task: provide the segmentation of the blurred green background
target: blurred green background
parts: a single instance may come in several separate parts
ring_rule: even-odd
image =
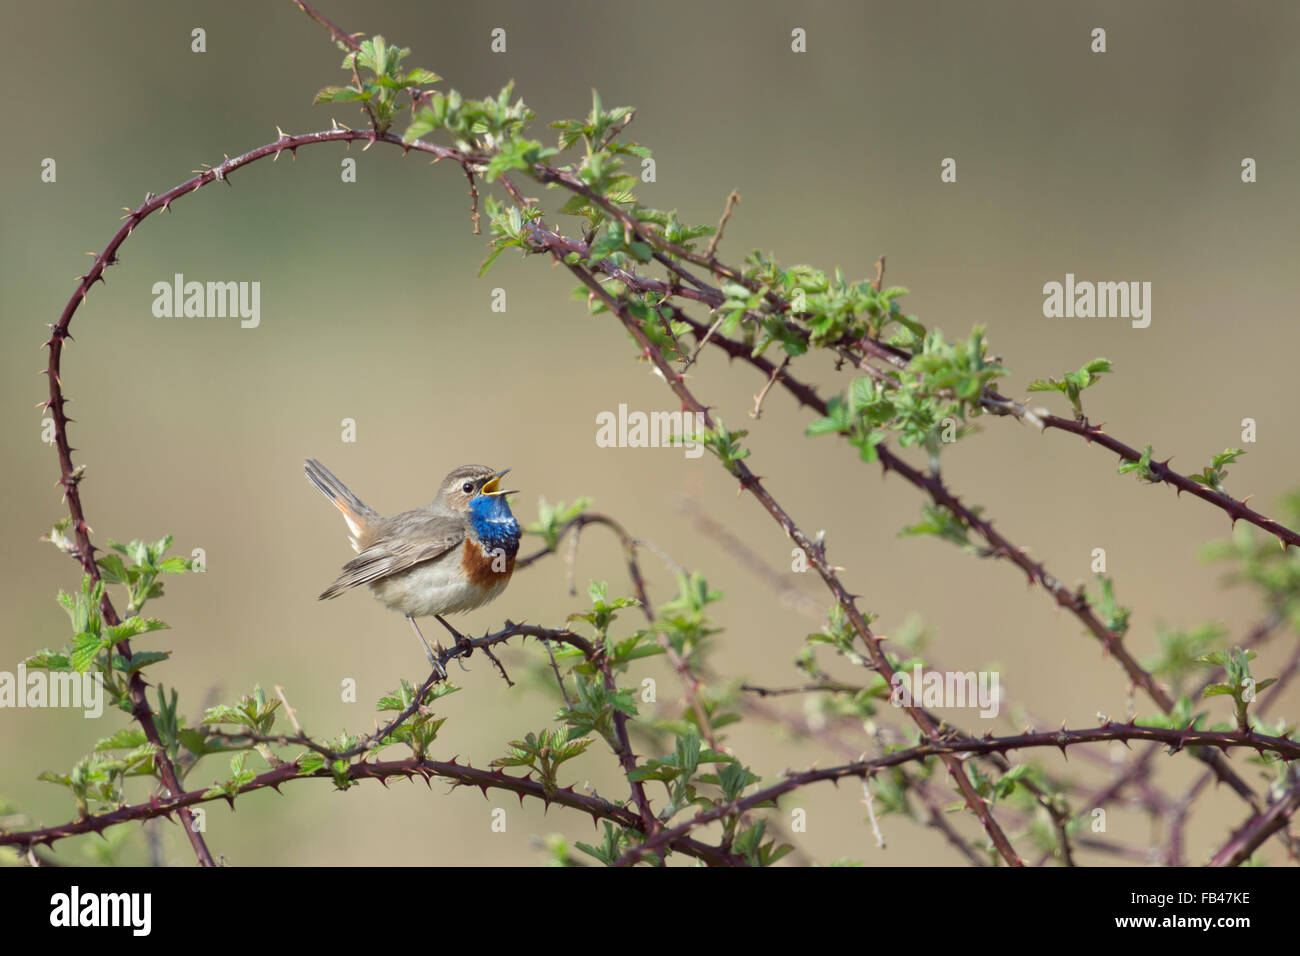
[[[522,3],[439,5],[324,0],[320,10],[348,30],[384,34],[468,96],[493,93],[510,78],[543,123],[587,114],[593,86],[607,103],[637,106],[629,137],[654,149],[658,176],[639,196],[692,222],[715,223],[731,188],[743,195],[721,250],[733,262],[753,248],[862,277],[887,253],[887,283],[910,287],[905,310],[955,338],[981,322],[1010,372],[1002,391],[1023,397],[1028,382],[1106,355],[1117,371],[1085,397],[1093,420],[1191,473],[1240,439],[1241,419],[1256,418],[1260,436],[1227,484],[1268,512],[1300,476],[1294,373],[1300,327],[1293,318],[1300,9],[1285,3]],[[534,520],[537,496],[569,501],[581,494],[723,590],[716,671],[776,686],[798,681],[790,661],[818,620],[781,601],[697,520],[701,508],[817,607],[830,603],[816,579],[790,574],[790,546],[777,525],[708,458],[688,461],[678,449],[598,449],[594,416],[603,410],[677,407],[617,325],[571,301],[569,275],[508,254],[480,281],[485,239],[472,237],[461,171],[391,149],[321,146],[255,165],[147,220],[76,317],[63,368],[95,542],[174,534],[179,553],[205,548],[209,572],[171,580],[154,611],[174,628],[136,644],[175,652],[149,673],[180,691],[184,710],[282,684],[309,733],[371,729],[374,699],[426,665],[405,623],[361,592],[327,604],[314,599],[350,554],[342,521],[301,476],[304,457],[319,457],[370,504],[386,514],[428,502],[444,472],[466,461],[513,467],[520,520]],[[326,33],[284,2],[2,4],[9,29],[10,146],[0,152],[3,438],[0,670],[70,638],[55,592],[77,586],[76,565],[38,538],[61,514],[55,452],[40,440],[45,333],[126,207],[275,136],[363,122],[352,105],[312,106],[316,89],[346,80]],[[1005,562],[978,561],[934,540],[896,537],[920,516],[920,496],[834,440],[801,437],[809,417],[777,390],[757,423],[746,420],[761,379],[712,352],[694,368],[693,389],[735,426],[751,426],[752,464],[805,530],[828,529],[829,554],[887,635],[916,614],[930,632],[932,657],[953,669],[999,668],[1006,693],[1052,727],[1127,713],[1126,681],[1077,623]],[[1135,608],[1128,644],[1142,657],[1156,651],[1155,628],[1220,619],[1239,640],[1259,614],[1251,595],[1218,587],[1219,569],[1196,560],[1197,546],[1229,531],[1222,512],[1115,473],[1114,457],[1067,436],[986,419],[985,434],[944,457],[950,485],[1071,587],[1088,580],[1092,548],[1105,547],[1120,600]],[[594,840],[590,819],[435,782],[432,787],[360,785],[343,794],[311,782],[208,807],[208,845],[233,864],[527,864],[542,861],[539,834]],[[123,720],[18,709],[0,712],[0,795],[46,825],[72,816],[71,799],[35,774],[67,767]],[[477,656],[445,709],[438,754],[485,766],[512,739],[548,724],[555,704],[535,683],[509,689]],[[808,809],[805,858],[891,864],[959,863],[937,832],[887,816],[888,849],[876,849],[856,787],[814,787],[788,805]],[[501,600],[457,621],[479,634],[507,617],[555,625],[584,604],[589,577],[629,593],[616,545],[597,529],[583,536],[573,599],[560,560],[520,573]],[[1042,285],[1070,272],[1082,279],[1151,281],[1153,324],[1042,318]],[[151,286],[180,272],[192,280],[260,281],[262,323],[153,318]],[[749,721],[728,742],[761,775],[844,757]],[[1247,814],[1221,787],[1200,800],[1187,858],[1200,862]],[[575,782],[616,798],[625,790],[600,746],[571,766]],[[1115,808],[1110,833],[1140,843],[1150,834],[1142,814]],[[1175,792],[1201,773],[1190,759],[1160,760],[1160,780]],[[849,381],[819,357],[801,369],[830,395]],[[652,597],[672,597],[673,573],[647,551]],[[193,862],[178,827],[160,826],[167,861]],[[519,679],[543,656],[532,643],[502,655]],[[224,759],[210,758],[189,776],[191,787],[228,776]],[[677,708],[678,683],[656,662],[663,712]],[[1047,766],[1100,781],[1097,768],[1041,753]],[[1275,670],[1293,636],[1265,649],[1254,673]],[[90,860],[90,839],[59,844],[59,861]],[[1258,160],[1259,182],[1241,183],[1242,157]],[[942,158],[957,159],[958,182],[939,183]],[[339,182],[345,155],[358,159],[358,182]],[[1108,53],[1089,52],[1095,26],[1108,30]],[[494,27],[507,30],[507,53],[488,52]],[[790,52],[792,28],[807,30],[808,53]],[[359,704],[340,701],[340,681],[357,681]],[[206,29],[207,53],[190,52],[192,28]],[[357,420],[358,442],[341,442],[341,419]],[[507,833],[491,832],[492,808],[506,808]],[[57,183],[40,181],[43,158],[57,160]],[[507,312],[489,310],[494,287],[507,290]],[[148,859],[137,834],[121,858]],[[982,733],[988,724],[958,711],[955,720]],[[1255,784],[1258,772],[1239,755],[1232,764]],[[1006,707],[996,732],[1020,728]],[[1273,715],[1296,712],[1294,691]]]

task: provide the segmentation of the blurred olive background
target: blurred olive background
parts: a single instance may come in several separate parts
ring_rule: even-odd
[[[733,262],[754,248],[862,277],[887,253],[886,283],[910,287],[906,310],[954,338],[982,323],[1009,370],[1006,393],[1104,354],[1117,370],[1085,397],[1094,422],[1194,473],[1256,418],[1260,437],[1227,482],[1268,513],[1300,477],[1295,415],[1296,103],[1300,67],[1300,9],[1284,3],[524,3],[437,5],[322,0],[321,11],[348,30],[384,34],[468,96],[494,93],[510,78],[544,123],[587,114],[592,86],[606,102],[638,108],[629,136],[655,150],[657,177],[639,196],[692,222],[715,223],[731,188],[743,195],[721,250]],[[173,628],[135,643],[175,652],[149,674],[177,690],[192,722],[204,705],[282,684],[306,730],[319,736],[374,727],[373,700],[426,665],[406,623],[361,592],[324,604],[314,598],[351,554],[339,516],[302,478],[302,459],[318,456],[372,506],[387,513],[427,503],[444,472],[467,461],[512,467],[520,520],[534,521],[537,501],[584,496],[723,591],[714,671],[776,686],[799,681],[790,661],[818,620],[784,601],[696,518],[701,509],[817,608],[830,603],[818,580],[790,573],[790,545],[774,522],[709,458],[688,461],[679,449],[599,449],[594,439],[598,411],[677,407],[619,328],[571,300],[568,274],[508,254],[480,281],[485,238],[472,236],[465,179],[456,167],[390,149],[326,145],[255,165],[147,220],[76,317],[63,368],[94,541],[175,534],[178,553],[206,550],[208,573],[167,580],[167,596],[149,609]],[[38,539],[61,514],[56,454],[41,439],[45,332],[126,207],[275,136],[364,122],[352,105],[312,106],[317,88],[347,80],[328,36],[289,2],[3,4],[11,32],[9,146],[2,151],[3,437],[0,670],[71,637],[55,592],[77,587],[75,563]],[[999,668],[1006,693],[1051,727],[1127,714],[1126,681],[1075,621],[1005,562],[979,561],[933,539],[896,536],[920,516],[921,496],[832,439],[801,436],[810,415],[777,389],[756,423],[746,417],[762,379],[712,352],[695,367],[690,385],[734,427],[751,427],[752,464],[805,530],[828,529],[829,554],[887,635],[919,618],[935,661],[951,669]],[[944,456],[950,485],[1070,586],[1090,582],[1091,549],[1105,548],[1120,600],[1134,608],[1129,644],[1142,658],[1156,651],[1155,628],[1221,620],[1239,640],[1261,613],[1251,594],[1223,589],[1196,549],[1229,529],[1221,511],[1117,474],[1114,456],[1065,435],[985,419],[984,434]],[[596,840],[589,818],[437,782],[335,791],[315,782],[208,806],[207,842],[234,864],[530,864],[545,860],[540,835]],[[509,690],[481,656],[459,673],[436,754],[482,765],[553,718],[554,700],[531,674],[544,655],[532,644],[502,654],[520,686]],[[0,794],[46,825],[72,816],[70,797],[35,775],[67,767],[125,721],[48,711],[4,710]],[[923,864],[960,862],[936,832],[887,816],[888,849],[875,848],[857,787],[813,787],[782,807],[808,810],[803,859]],[[585,604],[589,578],[630,594],[616,545],[597,528],[584,535],[571,598],[563,562],[552,558],[519,575],[495,605],[456,620],[478,634],[508,618],[557,625]],[[1151,281],[1153,322],[1043,319],[1041,286],[1070,272],[1082,279]],[[178,273],[188,280],[261,282],[261,328],[241,330],[236,320],[155,319],[151,286]],[[750,720],[727,741],[761,775],[844,757]],[[1211,789],[1188,837],[1188,860],[1201,862],[1247,812],[1224,788]],[[625,791],[600,745],[571,767],[570,780],[616,799]],[[1151,834],[1142,814],[1115,807],[1110,834],[1142,844]],[[1161,757],[1159,779],[1175,793],[1200,775],[1198,763]],[[659,713],[676,713],[680,685],[657,661],[638,672],[659,677]],[[820,356],[801,368],[830,395],[850,380]],[[653,599],[672,597],[673,571],[645,551]],[[159,826],[167,861],[193,862],[182,832]],[[1254,673],[1270,675],[1290,651],[1290,634],[1265,649]],[[191,787],[229,776],[224,758],[208,758],[187,779]],[[1043,753],[1046,766],[1100,782],[1095,766]],[[90,838],[59,844],[57,860],[91,860]],[[993,729],[1010,733],[1028,719],[1006,707]],[[120,859],[149,859],[137,830]],[[1107,29],[1108,53],[1090,53],[1090,30]],[[1259,183],[1240,182],[1244,156],[1258,160]],[[978,733],[991,726],[966,711],[948,715]],[[958,182],[939,182],[942,158],[957,159]],[[340,182],[340,161],[357,159],[357,183]],[[808,52],[790,52],[792,28],[807,30]],[[488,52],[495,27],[507,30],[507,53]],[[1238,754],[1232,764],[1258,787],[1258,770]],[[57,183],[40,181],[43,158],[57,160]],[[207,53],[190,52],[193,28],[206,30]],[[490,830],[493,808],[506,809],[507,832]],[[342,419],[356,419],[358,441],[342,442]],[[506,289],[507,312],[489,309],[495,287]],[[356,680],[358,703],[339,699],[344,680]],[[849,747],[873,749],[869,735],[848,734]],[[1272,715],[1296,714],[1292,691]]]

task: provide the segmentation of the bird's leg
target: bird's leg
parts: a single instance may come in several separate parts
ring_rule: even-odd
[[[435,617],[449,632],[454,638],[458,647],[464,651],[467,658],[472,653],[473,647],[471,640],[457,630],[451,625],[440,615],[435,615]]]
[[[441,678],[446,679],[447,673],[420,630],[417,623],[413,617],[407,615],[407,618],[424,647],[430,663]],[[444,649],[438,643],[439,654],[443,653]]]

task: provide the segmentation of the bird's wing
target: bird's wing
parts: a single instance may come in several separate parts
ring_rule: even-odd
[[[346,589],[378,580],[438,557],[461,544],[467,535],[463,518],[452,515],[431,515],[423,510],[403,513],[371,524],[365,548],[343,566],[343,572],[318,598],[322,600],[333,598]]]

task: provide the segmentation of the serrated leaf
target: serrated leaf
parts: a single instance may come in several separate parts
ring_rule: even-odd
[[[300,774],[308,774],[317,772],[325,765],[325,758],[322,754],[312,751],[298,758],[297,764]]]
[[[133,653],[125,669],[126,673],[133,673],[147,666],[170,658],[172,651],[138,651]]]
[[[28,657],[23,663],[29,669],[39,668],[57,671],[63,671],[71,669],[71,663],[68,657],[62,653],[45,649]]]
[[[148,740],[143,729],[136,727],[128,727],[120,730],[108,737],[102,738],[94,744],[93,751],[97,752],[111,750],[136,748],[149,744]]]
[[[401,81],[403,85],[410,86],[418,86],[434,84],[441,81],[442,77],[432,71],[419,68],[408,71]]]
[[[317,104],[335,102],[351,102],[368,99],[370,94],[351,87],[327,86],[318,91],[312,103]]]
[[[70,660],[73,669],[80,673],[86,672],[100,651],[106,646],[104,641],[96,634],[81,634],[75,639]]]

